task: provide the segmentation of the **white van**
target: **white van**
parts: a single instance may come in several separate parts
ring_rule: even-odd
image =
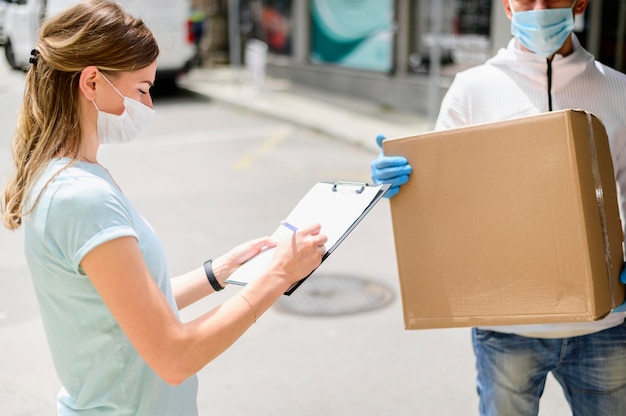
[[[129,13],[136,17],[140,17],[153,32],[159,44],[160,53],[157,64],[157,77],[161,85],[175,82],[177,75],[189,69],[195,51],[188,21],[191,8],[190,0],[117,0]],[[10,66],[15,69],[22,69],[28,65],[31,51],[36,45],[40,22],[47,17],[55,14],[67,8],[80,0],[6,0],[8,3],[5,16],[4,29],[5,41],[4,45],[6,58]]]

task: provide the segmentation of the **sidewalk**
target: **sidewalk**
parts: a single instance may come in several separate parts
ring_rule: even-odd
[[[180,86],[215,100],[224,102],[294,123],[320,132],[335,138],[378,152],[375,140],[376,134],[384,134],[388,137],[400,137],[413,135],[431,130],[431,126],[425,115],[403,113],[396,110],[383,108],[378,104],[308,88],[294,84],[288,80],[266,77],[263,86],[256,86],[251,83],[245,68],[196,68],[180,80]]]

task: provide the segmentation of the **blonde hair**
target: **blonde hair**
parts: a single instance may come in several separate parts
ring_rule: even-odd
[[[126,13],[115,2],[106,0],[85,0],[44,22],[40,30],[37,47],[31,59],[32,64],[27,71],[23,101],[12,146],[13,161],[15,172],[8,180],[0,200],[3,223],[8,229],[17,229],[21,224],[28,192],[48,161],[54,157],[67,156],[76,159],[82,134],[79,121],[78,86],[81,73],[84,68],[92,65],[109,74],[139,70],[148,66],[156,60],[159,52],[155,38],[142,21]]]

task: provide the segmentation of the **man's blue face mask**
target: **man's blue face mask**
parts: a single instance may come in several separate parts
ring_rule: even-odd
[[[508,1],[512,11],[511,28],[512,35],[518,38],[527,49],[545,58],[552,56],[563,45],[574,28],[574,21],[572,9],[576,4],[575,0],[571,7],[567,8],[561,8],[521,11],[515,12],[510,0]]]

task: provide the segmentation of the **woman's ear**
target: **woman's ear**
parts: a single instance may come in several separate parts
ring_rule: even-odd
[[[93,101],[96,96],[96,81],[99,77],[99,69],[95,66],[88,66],[82,70],[80,75],[79,82],[79,90],[88,101]]]

